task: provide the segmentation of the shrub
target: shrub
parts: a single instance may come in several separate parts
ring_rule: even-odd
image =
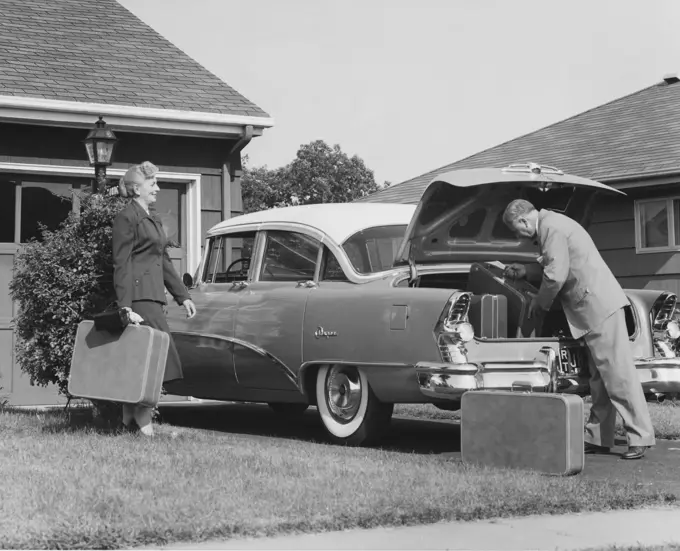
[[[14,319],[17,342],[15,347],[16,357],[23,371],[29,375],[31,384],[43,386],[54,383],[61,394],[67,394],[68,376],[77,326],[82,321],[103,310],[114,301],[111,237],[113,219],[126,203],[120,198],[83,193],[80,197],[81,207],[79,214],[71,213],[55,232],[42,228],[42,240],[27,243],[16,258],[14,276],[10,284],[11,298],[18,303],[18,313]]]

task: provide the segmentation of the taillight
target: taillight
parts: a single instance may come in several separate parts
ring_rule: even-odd
[[[464,344],[474,339],[474,327],[469,323],[468,316],[471,300],[471,293],[455,292],[450,297],[435,328],[435,336],[443,361],[449,363],[467,363],[467,351]]]
[[[674,317],[676,311],[677,297],[674,293],[662,293],[655,302],[650,313],[652,323],[653,339],[655,350],[657,354],[663,357],[676,357],[678,349],[678,340],[680,337],[680,323]]]
[[[652,308],[653,324],[653,329],[657,331],[664,331],[668,322],[672,320],[676,309],[677,297],[674,293],[662,293],[655,302]]]

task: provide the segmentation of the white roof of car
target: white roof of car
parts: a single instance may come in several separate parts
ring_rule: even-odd
[[[237,230],[240,226],[270,223],[288,223],[314,227],[327,235],[336,243],[341,244],[348,238],[357,232],[373,227],[395,225],[408,225],[417,205],[377,203],[327,203],[276,208],[237,216],[219,223],[211,228],[208,232],[209,236]]]

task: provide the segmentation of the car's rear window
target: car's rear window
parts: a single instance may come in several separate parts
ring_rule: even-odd
[[[394,259],[403,240],[407,227],[406,225],[392,225],[369,228],[356,233],[343,243],[343,248],[356,271],[362,274],[374,273],[390,269],[393,265]]]

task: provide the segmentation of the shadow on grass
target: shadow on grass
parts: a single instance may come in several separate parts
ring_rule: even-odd
[[[214,405],[163,405],[159,406],[162,421],[178,426],[265,438],[281,438],[328,444],[328,438],[315,408],[311,408],[303,414],[286,416],[275,413],[267,405],[230,403]],[[449,421],[398,418],[394,417],[380,442],[370,447],[393,451],[422,454],[456,453],[460,451],[460,425]]]
[[[9,415],[14,419],[13,429],[18,432],[26,430],[31,430],[46,434],[81,433],[94,433],[115,436],[123,433],[118,421],[109,421],[95,416],[92,407],[79,405],[66,409],[62,407],[45,409],[29,409],[9,406],[0,411]],[[33,423],[37,419],[39,423]]]

